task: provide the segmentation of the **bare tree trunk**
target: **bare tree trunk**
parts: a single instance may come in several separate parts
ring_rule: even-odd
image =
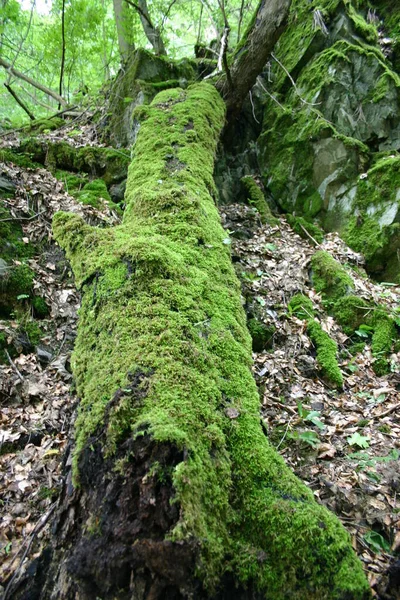
[[[125,0],[128,4],[135,8],[139,15],[140,20],[145,34],[150,43],[151,44],[156,55],[165,55],[167,54],[162,38],[160,31],[154,26],[151,20],[148,9],[146,0],[137,0],[137,3],[130,0]]]
[[[217,86],[224,98],[227,106],[229,120],[235,117],[239,111],[245,98],[256,81],[257,77],[264,67],[275,44],[286,26],[291,0],[261,0],[249,27],[238,46],[235,52],[232,65],[230,69],[231,85],[227,78],[220,81]]]
[[[65,0],[62,0],[62,10],[61,21],[62,43],[61,65],[60,69],[59,92],[61,98],[63,94],[63,78],[64,74],[65,56]],[[58,108],[60,111],[61,105],[59,102]]]
[[[121,63],[125,62],[128,58],[130,54],[134,51],[135,47],[133,40],[133,33],[132,29],[133,27],[131,16],[128,6],[124,0],[113,0],[114,11],[117,33],[119,50],[121,59]]]
[[[4,67],[8,71],[14,76],[22,80],[43,92],[54,99],[58,102],[63,106],[67,106],[67,102],[58,94],[45,86],[34,80],[30,77],[12,67],[7,61],[0,57],[0,66]]]

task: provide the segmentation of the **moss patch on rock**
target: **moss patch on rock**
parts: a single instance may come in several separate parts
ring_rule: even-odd
[[[26,153],[36,162],[44,165],[55,173],[61,170],[78,173],[86,173],[92,177],[96,176],[103,179],[107,185],[119,182],[126,178],[127,171],[130,161],[129,151],[111,148],[88,146],[76,148],[65,142],[51,142],[32,137],[24,139],[16,151],[20,153]]]
[[[371,347],[372,353],[375,358],[374,369],[378,375],[386,374],[389,370],[388,356],[398,335],[394,320],[385,310],[375,305],[354,294],[354,284],[352,278],[344,268],[326,252],[319,251],[314,254],[311,262],[313,271],[312,276],[315,289],[322,294],[323,300],[327,305],[338,323],[346,334],[352,336],[364,324],[372,334]]]
[[[322,230],[318,226],[311,223],[302,217],[298,217],[288,214],[286,218],[288,222],[294,231],[304,239],[306,239],[313,244],[317,243],[318,244],[322,243],[324,235]]]
[[[245,191],[245,195],[248,203],[256,208],[260,216],[260,219],[263,224],[267,223],[273,225],[279,223],[279,220],[272,215],[270,208],[265,198],[265,196],[260,186],[252,176],[246,176],[241,179],[241,183]]]
[[[337,299],[332,309],[333,314],[336,320],[341,326],[343,330],[347,335],[351,335],[359,328],[361,324],[365,324],[369,320],[373,307],[367,302],[360,297],[351,294]]]
[[[322,293],[324,298],[329,302],[333,302],[349,294],[354,288],[354,283],[351,277],[344,267],[327,252],[322,250],[315,252],[311,260],[313,286],[317,292]]]
[[[302,294],[296,294],[289,300],[288,306],[289,314],[294,314],[297,318],[302,319],[312,319],[314,315],[314,310],[312,302],[308,297]]]
[[[302,294],[295,294],[289,302],[288,309],[290,314],[294,314],[297,318],[307,321],[307,332],[316,349],[317,359],[318,363],[323,375],[330,384],[340,389],[343,387],[343,377],[337,360],[338,348],[336,343],[314,318],[314,311],[312,301],[306,296]]]
[[[256,318],[248,319],[247,325],[252,339],[252,348],[254,352],[261,352],[266,349],[272,347],[273,338],[275,331],[274,327],[265,325],[265,324]]]
[[[0,149],[0,162],[11,163],[23,168],[30,168],[35,169],[41,166],[39,163],[32,160],[29,154],[30,153],[18,152],[7,149]]]
[[[65,125],[65,121],[60,117],[55,117],[49,118],[38,119],[32,122],[29,127],[29,131],[39,133],[45,133],[56,130]]]
[[[313,320],[309,320],[307,327],[307,332],[316,348],[318,362],[323,374],[328,381],[336,387],[340,389],[343,387],[343,376],[339,367],[337,358],[338,352],[338,347],[335,341],[330,337],[328,333],[324,331],[319,323]]]

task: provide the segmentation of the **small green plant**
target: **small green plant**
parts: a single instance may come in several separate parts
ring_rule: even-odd
[[[305,431],[301,432],[295,431],[291,431],[288,435],[289,438],[298,441],[302,442],[314,448],[315,448],[319,445],[320,441],[319,437],[317,433],[313,431]]]
[[[7,556],[11,553],[12,547],[12,542],[8,542],[3,548],[3,553]]]
[[[387,541],[382,535],[375,531],[372,530],[368,532],[363,536],[364,540],[370,547],[375,553],[387,552],[389,553],[391,549],[390,545]]]
[[[357,461],[358,465],[357,468],[361,470],[365,469],[367,467],[372,467],[376,465],[376,463],[382,462],[387,463],[385,462],[397,461],[400,456],[400,452],[396,449],[392,449],[388,455],[384,456],[374,456],[370,457],[368,453],[359,451],[348,455],[348,459]]]
[[[391,429],[389,425],[385,424],[378,426],[378,430],[382,433],[386,434],[390,434],[391,433]]]
[[[357,330],[355,332],[356,335],[363,338],[367,338],[371,336],[374,332],[374,328],[365,324],[361,324]]]
[[[350,446],[356,446],[360,448],[368,448],[370,439],[368,436],[363,436],[357,432],[356,431],[353,435],[347,438],[347,441]]]
[[[302,420],[310,422],[321,430],[325,428],[325,426],[319,418],[321,416],[319,411],[312,410],[310,411],[304,408],[301,402],[298,402],[297,407],[298,412],[299,416]]]

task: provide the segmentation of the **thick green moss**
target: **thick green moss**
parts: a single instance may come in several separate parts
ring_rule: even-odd
[[[37,162],[33,162],[28,154],[22,153],[13,152],[12,150],[4,149],[0,149],[0,162],[11,163],[23,168],[31,168],[35,169],[40,166]]]
[[[33,244],[25,244],[22,239],[23,238],[23,234],[21,226],[18,220],[13,220],[11,214],[7,208],[3,206],[0,199],[0,258],[10,263],[13,259],[20,260],[28,258],[32,256],[34,252]]]
[[[64,125],[65,125],[65,121],[59,117],[54,117],[49,119],[45,118],[36,120],[31,123],[29,127],[29,131],[33,131],[39,133],[51,131],[58,129]]]
[[[316,347],[318,363],[324,375],[328,381],[336,387],[341,388],[343,387],[343,377],[340,369],[338,365],[337,357],[338,349],[336,342],[322,329],[320,324],[313,320],[309,320],[307,327],[307,331],[311,339]]]
[[[121,181],[125,178],[130,161],[129,152],[110,148],[87,146],[78,149],[70,145],[66,142],[51,142],[32,137],[22,141],[18,149],[18,153],[28,153],[36,162],[46,166],[56,173],[61,170],[88,174],[92,176],[95,175],[102,178],[107,185]]]
[[[336,320],[341,326],[343,330],[347,335],[351,335],[358,329],[360,325],[368,322],[370,318],[371,313],[374,310],[372,306],[360,297],[353,295],[347,295],[337,300],[334,305],[332,310]]]
[[[39,296],[34,296],[31,302],[34,313],[35,318],[44,318],[49,315],[50,310],[44,298]]]
[[[260,217],[262,223],[268,223],[271,225],[276,225],[280,221],[272,215],[270,207],[269,207],[262,190],[252,176],[247,175],[240,180],[245,191],[247,201],[258,210]]]
[[[288,222],[291,226],[294,231],[304,239],[306,239],[312,243],[316,242],[318,244],[322,243],[324,235],[322,230],[317,226],[309,222],[302,217],[296,217],[292,215],[288,214],[286,217]]]
[[[35,320],[28,317],[22,319],[21,325],[21,329],[27,336],[31,345],[34,347],[38,344],[43,337],[44,333],[42,329]]]
[[[186,89],[161,92],[153,101],[138,136],[129,173],[123,223],[112,229],[93,229],[76,216],[59,213],[54,218],[54,235],[66,250],[83,295],[78,335],[72,363],[81,404],[76,424],[75,481],[79,476],[77,468],[82,450],[102,433],[103,451],[111,458],[125,439],[149,433],[156,442],[166,442],[185,451],[185,459],[173,469],[174,500],[180,504],[180,519],[169,536],[173,540],[197,540],[200,546],[197,575],[213,595],[213,590],[226,572],[240,585],[252,584],[260,593],[276,599],[332,598],[367,599],[369,588],[348,536],[336,517],[315,502],[312,492],[296,478],[268,442],[259,424],[259,398],[251,372],[251,343],[240,298],[240,291],[214,201],[213,160],[217,139],[224,122],[224,104],[213,86],[203,83]],[[146,374],[148,386],[140,398],[132,392],[131,380],[137,372]],[[235,408],[238,416],[231,420],[225,411],[229,407]]]
[[[312,319],[314,314],[314,310],[312,302],[308,297],[302,294],[295,294],[290,300],[288,304],[288,309],[290,314],[293,314],[297,317],[301,319]]]
[[[267,348],[272,346],[273,336],[275,332],[275,328],[272,326],[268,326],[263,323],[257,319],[253,318],[248,320],[247,324],[252,340],[252,348],[254,352],[261,352]]]
[[[397,336],[396,326],[385,310],[378,308],[374,305],[351,293],[354,289],[353,281],[345,269],[326,252],[319,251],[314,254],[311,262],[313,271],[313,282],[316,290],[322,293],[323,300],[329,304],[333,315],[346,334],[350,336],[364,324],[371,328],[373,332],[371,344],[373,356],[377,358],[374,367],[377,373],[381,375],[388,372],[389,366],[387,356],[390,353],[393,341]]]
[[[307,332],[316,349],[318,364],[325,378],[333,385],[339,388],[343,388],[343,377],[337,360],[338,348],[336,342],[324,331],[319,323],[314,320],[314,311],[312,301],[306,296],[302,294],[296,294],[290,300],[288,306],[289,313],[294,315],[299,318],[307,321]]]
[[[339,299],[349,294],[354,288],[353,280],[344,267],[327,252],[321,250],[314,253],[311,260],[312,274],[312,279],[313,285],[317,292],[322,293],[324,298],[329,302],[335,302]]]
[[[377,309],[373,315],[371,320],[374,324],[374,332],[372,338],[371,345],[372,353],[376,360],[373,367],[377,375],[386,375],[390,370],[390,365],[387,356],[392,349],[393,343],[397,336],[396,327],[393,321],[384,311]]]
[[[245,194],[248,202],[256,208],[260,215],[260,219],[263,224],[268,223],[272,225],[280,222],[272,214],[264,195],[264,194],[260,187],[252,176],[245,176],[240,180],[245,191]]]
[[[96,208],[101,209],[106,202],[110,208],[116,211],[119,216],[122,216],[122,211],[120,207],[112,201],[107,189],[107,187],[103,179],[97,179],[85,184],[82,189],[76,190],[71,190],[71,193],[81,202],[86,205],[90,205]]]
[[[32,289],[34,274],[27,264],[22,264],[20,265],[11,265],[6,274],[0,278],[0,312],[8,316],[18,304],[18,303],[30,296]]]
[[[63,170],[57,169],[54,174],[56,178],[63,182],[67,191],[70,192],[73,190],[80,190],[88,181],[87,174],[79,174],[79,175]]]

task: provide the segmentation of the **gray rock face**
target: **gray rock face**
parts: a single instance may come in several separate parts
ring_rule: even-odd
[[[119,73],[116,78],[111,91],[110,109],[111,117],[107,125],[110,139],[115,146],[127,146],[134,143],[138,132],[138,123],[134,117],[134,109],[138,106],[149,103],[158,92],[169,87],[176,87],[181,84],[186,85],[187,80],[193,80],[195,75],[194,66],[186,59],[178,62],[159,57],[142,49],[138,49],[129,58],[123,69]]]
[[[326,230],[337,230],[355,250],[365,252],[368,267],[382,279],[397,280],[400,276],[400,269],[387,268],[377,262],[384,259],[392,264],[389,249],[397,253],[399,235],[396,224],[400,221],[400,126],[400,78],[381,51],[373,27],[364,20],[365,15],[356,12],[355,6],[339,3],[326,21],[323,39],[316,34],[313,13],[298,0],[293,0],[292,11],[296,16],[280,41],[277,53],[280,64],[289,65],[295,87],[287,75],[283,77],[280,66],[274,65],[275,89],[270,83],[269,90],[279,96],[279,105],[268,96],[264,118],[264,130],[259,140],[261,169],[265,183],[282,209],[304,216],[310,220],[316,217]],[[354,218],[362,225],[355,227]]]
[[[8,197],[13,194],[16,188],[15,184],[13,182],[3,175],[0,175],[0,197]]]
[[[6,262],[6,261],[1,258],[0,259],[0,279],[6,276],[8,272],[10,267],[9,266]]]

